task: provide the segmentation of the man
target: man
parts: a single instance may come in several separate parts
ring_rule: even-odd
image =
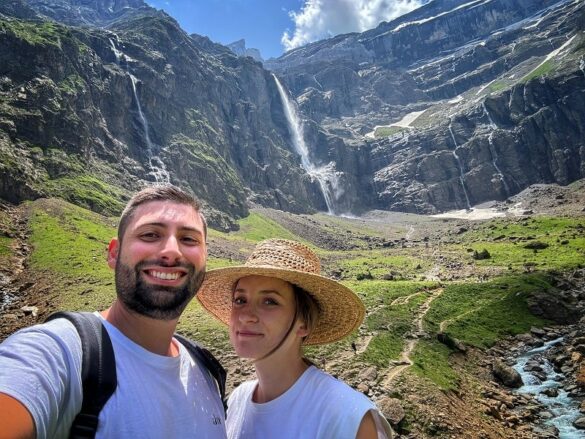
[[[108,438],[172,438],[176,437],[225,438],[223,408],[214,383],[207,372],[194,362],[184,347],[173,338],[179,316],[197,292],[203,280],[207,255],[206,240],[206,224],[197,200],[173,186],[156,186],[142,190],[131,199],[121,216],[117,237],[110,242],[108,250],[108,265],[114,269],[117,297],[111,307],[100,313],[112,342],[115,354],[118,387],[100,413],[97,437]],[[21,330],[0,344],[0,438],[41,438],[68,437],[71,424],[82,404],[81,367],[81,341],[73,325],[66,319],[58,319]]]

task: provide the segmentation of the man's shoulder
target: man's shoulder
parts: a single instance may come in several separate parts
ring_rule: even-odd
[[[23,328],[9,336],[0,346],[20,346],[24,348],[41,350],[51,352],[57,347],[61,349],[66,349],[76,351],[81,349],[81,341],[76,329],[72,323],[65,319],[61,318],[46,322]]]

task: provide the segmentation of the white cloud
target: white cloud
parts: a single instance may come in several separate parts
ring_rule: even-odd
[[[295,24],[295,28],[292,34],[287,30],[280,39],[286,51],[317,40],[348,32],[361,32],[375,27],[382,21],[389,21],[422,5],[424,0],[306,0],[300,12],[289,12],[291,18]]]

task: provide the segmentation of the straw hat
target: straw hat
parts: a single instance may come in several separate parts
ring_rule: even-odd
[[[278,278],[300,287],[309,293],[319,305],[320,311],[318,320],[310,335],[305,340],[304,345],[332,343],[348,335],[360,325],[365,315],[365,308],[362,302],[350,289],[335,281],[320,275],[320,262],[316,254],[308,247],[298,242],[281,239],[269,239],[258,244],[244,265],[210,270],[206,273],[204,281],[196,296],[204,308],[226,325],[229,325],[233,291],[236,283],[240,278],[252,275],[257,275]]]

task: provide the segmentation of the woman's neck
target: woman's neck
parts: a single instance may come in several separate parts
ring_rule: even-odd
[[[255,363],[256,374],[258,379],[258,385],[254,392],[253,401],[257,403],[263,403],[271,401],[275,399],[283,394],[292,387],[309,366],[300,356],[296,356],[294,359],[268,358]]]

